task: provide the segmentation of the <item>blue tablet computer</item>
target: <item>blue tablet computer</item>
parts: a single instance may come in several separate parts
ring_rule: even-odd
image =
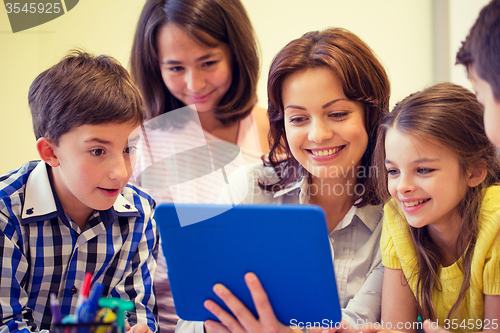
[[[239,205],[231,208],[227,206],[200,204],[160,204],[156,210],[155,217],[162,239],[162,248],[166,258],[171,289],[177,314],[181,319],[193,321],[218,320],[203,306],[204,300],[211,299],[229,311],[220,299],[213,293],[212,288],[216,283],[224,284],[256,315],[254,304],[244,281],[244,275],[248,272],[254,272],[260,280],[269,297],[270,302],[278,319],[284,324],[321,322],[333,325],[341,320],[341,315],[325,216],[321,208],[311,205]],[[194,214],[199,222],[181,227],[178,216]],[[203,221],[203,216],[210,217]]]

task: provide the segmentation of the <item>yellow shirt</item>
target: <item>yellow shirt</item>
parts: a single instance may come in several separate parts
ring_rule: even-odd
[[[483,324],[484,314],[484,295],[500,295],[500,186],[491,186],[485,190],[479,218],[479,224],[477,240],[472,259],[470,287],[462,303],[459,320],[454,322],[460,325],[465,318],[465,326],[470,318],[479,324]],[[402,269],[415,296],[417,281],[417,260],[415,248],[411,240],[409,229],[403,214],[399,209],[393,210],[396,205],[393,199],[390,204],[385,205],[384,209],[383,226],[381,241],[382,261],[384,266],[393,269]],[[439,267],[438,272],[441,288],[434,290],[433,301],[437,318],[439,324],[455,331],[451,325],[452,321],[445,321],[451,308],[456,301],[463,281],[463,274],[457,262],[447,267]],[[481,326],[475,326],[474,329],[464,329],[468,331],[481,331]]]

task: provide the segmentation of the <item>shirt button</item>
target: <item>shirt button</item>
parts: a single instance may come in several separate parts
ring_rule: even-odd
[[[72,295],[78,294],[77,293],[78,291],[76,287],[74,285],[71,289],[71,291]]]
[[[130,209],[132,207],[128,204],[127,204],[123,206],[127,209]]]

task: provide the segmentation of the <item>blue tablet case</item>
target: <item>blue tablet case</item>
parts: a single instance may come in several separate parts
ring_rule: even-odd
[[[272,306],[278,319],[287,326],[294,322],[321,322],[336,323],[341,320],[341,312],[339,304],[325,216],[321,208],[311,205],[238,205],[230,209],[226,206],[199,204],[161,204],[156,208],[155,219],[161,234],[163,251],[166,258],[171,289],[177,314],[181,319],[193,321],[218,320],[202,305],[206,299],[211,299],[229,311],[222,301],[213,293],[212,288],[216,283],[222,283],[229,289],[256,315],[256,310],[244,280],[245,273],[254,272],[260,280],[269,297]],[[181,227],[178,219],[178,215],[191,214],[214,216],[201,222]]]

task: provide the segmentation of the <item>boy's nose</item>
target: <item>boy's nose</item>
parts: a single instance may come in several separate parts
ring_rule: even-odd
[[[130,162],[123,158],[117,158],[111,167],[110,174],[110,178],[115,180],[124,181],[128,181],[128,179],[127,179],[131,173],[131,169]]]

